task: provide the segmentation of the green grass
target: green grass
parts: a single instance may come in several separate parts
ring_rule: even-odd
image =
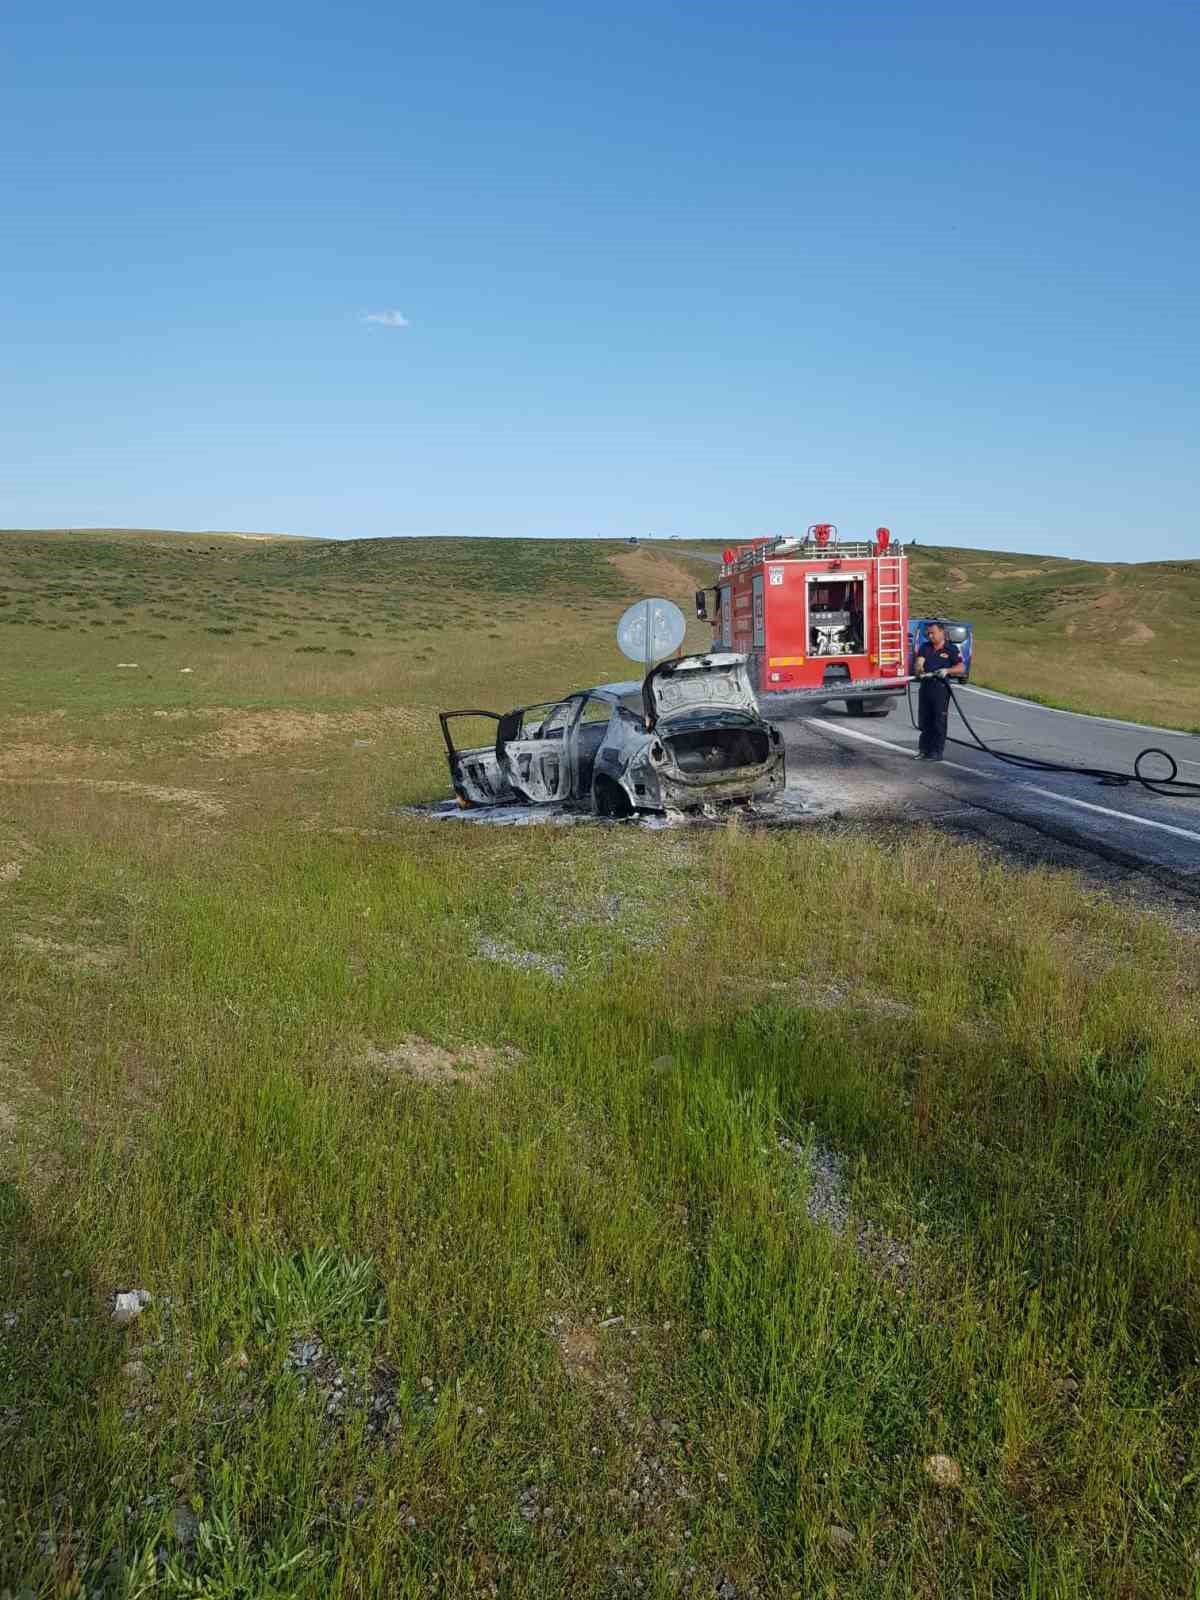
[[[542,569],[550,598],[536,633],[502,610],[497,589],[446,586],[419,665],[382,642],[349,661],[223,639],[181,679],[178,640],[145,671],[103,669],[89,633],[26,635],[74,695],[30,682],[0,730],[0,1152],[0,1586],[41,1596],[287,1597],[712,1595],[727,1581],[742,1595],[1195,1596],[1200,1526],[1200,1092],[1196,942],[1054,873],[1010,871],[933,833],[479,829],[395,815],[395,806],[446,792],[431,707],[551,693],[567,659],[580,682],[614,674],[608,627],[634,579],[608,564],[612,601],[588,611],[594,573]],[[809,1220],[810,1168],[779,1140],[840,1156],[865,1248]],[[111,1293],[139,1286],[154,1299],[127,1329],[109,1319]],[[962,1484],[940,1489],[923,1468],[931,1453],[954,1458]],[[499,949],[543,958],[523,971],[488,957]],[[906,1265],[889,1272],[871,1243],[884,1238]]]

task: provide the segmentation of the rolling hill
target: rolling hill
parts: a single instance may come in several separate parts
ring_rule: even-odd
[[[992,687],[1076,709],[1171,726],[1200,727],[1200,560],[1127,564],[1087,562],[949,547],[919,546],[910,551],[912,606],[973,620],[978,637],[978,680]]]
[[[573,630],[587,660],[620,606],[655,586],[689,608],[691,585],[711,578],[711,567],[674,542],[630,547],[622,541],[447,539],[376,539],[337,541],[242,534],[180,534],[151,530],[0,530],[0,621],[25,661],[39,660],[54,636],[84,635],[98,644],[126,640],[152,658],[194,638],[231,652],[295,640],[294,650],[361,655],[406,641],[420,655],[433,634],[461,625],[464,640],[488,633],[489,618],[527,629],[533,654],[555,641],[565,648]],[[912,607],[971,619],[977,628],[976,681],[1052,704],[1169,726],[1200,727],[1200,562],[1098,563],[963,548],[910,546]],[[56,651],[41,684],[58,682]],[[691,641],[701,646],[709,635],[699,628]],[[574,645],[559,653],[579,662]]]

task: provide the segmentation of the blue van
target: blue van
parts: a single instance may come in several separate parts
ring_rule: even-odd
[[[931,622],[938,622],[944,627],[948,641],[954,643],[960,650],[964,665],[964,678],[969,679],[971,670],[973,639],[973,626],[970,622],[955,621],[942,617],[910,618],[908,624],[909,660],[910,669],[923,644],[927,642],[927,629]]]

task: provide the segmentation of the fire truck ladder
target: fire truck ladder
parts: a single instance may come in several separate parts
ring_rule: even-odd
[[[903,666],[906,643],[906,625],[901,606],[901,564],[903,557],[898,554],[886,554],[878,556],[876,573],[877,659],[879,666],[894,664]]]

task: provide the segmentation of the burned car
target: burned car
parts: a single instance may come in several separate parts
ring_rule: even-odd
[[[579,805],[605,817],[626,817],[637,812],[712,814],[723,808],[770,800],[783,791],[786,759],[780,732],[760,716],[742,654],[712,653],[670,659],[653,668],[643,680],[608,684],[572,693],[557,701],[500,713],[475,709],[439,713],[454,791],[464,807],[515,803]],[[456,747],[450,723],[465,718],[484,718],[495,724],[494,742],[471,748]]]

